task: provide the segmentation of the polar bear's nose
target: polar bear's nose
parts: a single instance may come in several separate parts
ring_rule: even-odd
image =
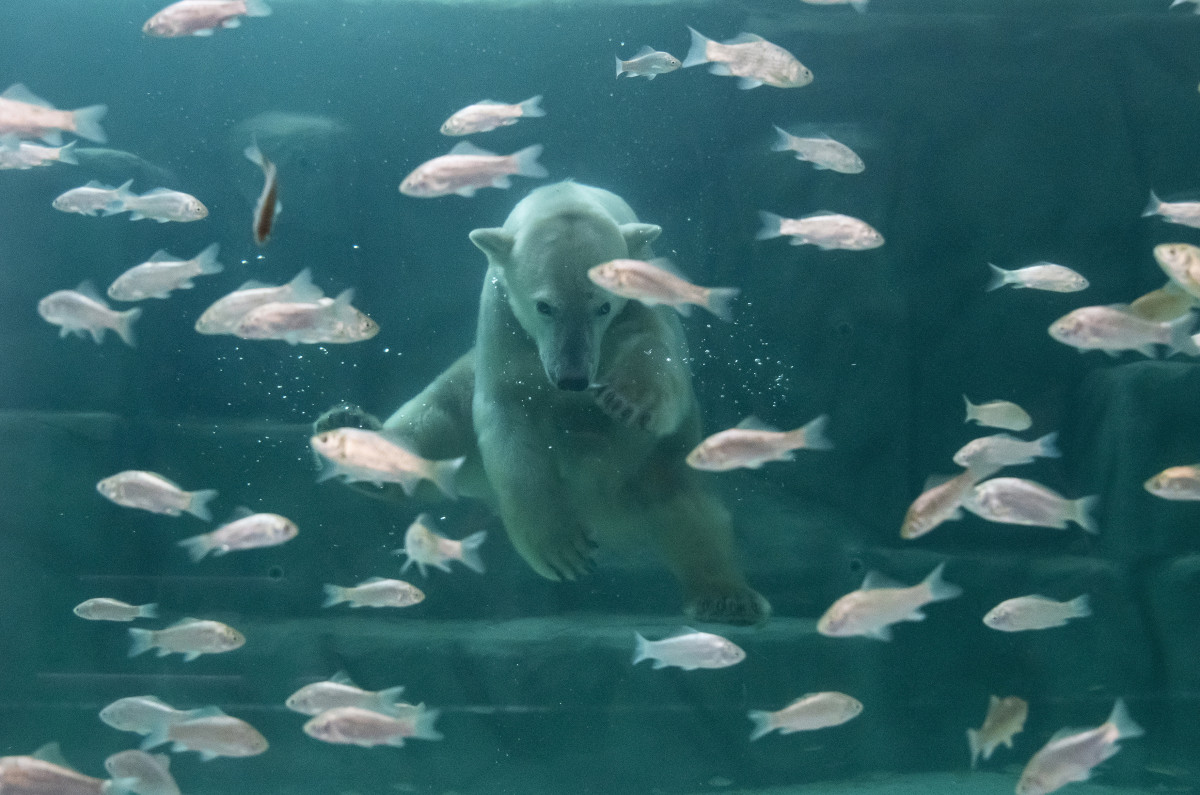
[[[571,375],[559,378],[556,385],[559,389],[567,391],[583,391],[587,389],[589,385],[589,380],[585,377]]]

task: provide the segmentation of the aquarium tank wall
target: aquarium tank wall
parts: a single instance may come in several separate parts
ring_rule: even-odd
[[[1200,299],[1200,18],[1181,0],[669,1],[433,0],[10,0],[1,10],[0,96],[0,617],[0,792],[614,794],[952,790],[988,792],[1189,791],[1197,787],[1200,692],[1200,352],[1195,305]]]

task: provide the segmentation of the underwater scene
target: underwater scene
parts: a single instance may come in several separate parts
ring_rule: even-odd
[[[705,793],[1099,793],[1195,791],[1200,780],[1200,6],[1190,0],[889,0],[13,0],[0,4],[0,517],[0,795],[86,794],[487,795]]]

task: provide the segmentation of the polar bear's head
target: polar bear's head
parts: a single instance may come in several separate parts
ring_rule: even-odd
[[[618,223],[612,216],[593,207],[576,205],[530,219],[526,222],[503,228],[475,229],[469,237],[488,257],[491,275],[498,279],[515,318],[536,345],[548,380],[559,389],[574,391],[586,390],[596,378],[602,339],[611,322],[625,307],[627,300],[599,288],[588,279],[587,270],[611,259],[648,256],[648,244],[661,233],[659,226],[641,223]]]

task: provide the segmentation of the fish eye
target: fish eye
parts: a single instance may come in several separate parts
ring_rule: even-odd
[[[611,306],[610,302],[605,302],[597,309],[597,314],[601,316],[607,315],[611,310]]]
[[[536,304],[536,308],[539,314],[550,316],[554,315],[554,309],[546,301],[538,301]]]

